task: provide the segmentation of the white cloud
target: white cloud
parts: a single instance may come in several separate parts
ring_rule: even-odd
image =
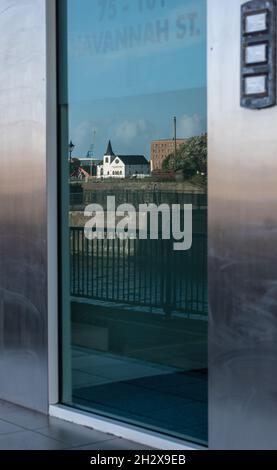
[[[184,115],[178,120],[177,125],[177,129],[178,137],[183,138],[187,138],[199,135],[203,132],[202,128],[202,124],[200,116],[196,114],[195,114],[191,116],[187,115]]]
[[[91,142],[92,136],[92,124],[88,121],[82,121],[73,129],[72,136],[73,143],[77,146],[82,146],[83,144],[87,144]]]
[[[114,134],[116,139],[127,145],[132,143],[137,137],[144,135],[149,131],[149,126],[144,119],[140,119],[136,121],[132,120],[125,120],[118,125],[115,130]]]

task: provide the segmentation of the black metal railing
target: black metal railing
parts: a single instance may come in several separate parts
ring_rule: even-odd
[[[207,235],[202,233],[193,234],[192,248],[188,251],[174,251],[172,240],[107,239],[109,238],[89,240],[85,237],[83,228],[70,227],[71,278],[71,293],[72,297],[91,299],[109,302],[124,303],[135,306],[161,308],[167,314],[174,312],[183,312],[187,314],[207,315]]]
[[[116,205],[117,206],[123,203],[131,203],[136,209],[141,204],[148,204],[152,203],[158,205],[165,203],[168,204],[192,204],[195,209],[207,206],[207,195],[196,192],[190,192],[171,190],[150,189],[140,190],[111,188],[107,189],[84,190],[83,192],[70,193],[70,206],[73,211],[75,207],[84,209],[88,205],[93,203],[101,205],[105,210],[108,196],[114,196]]]

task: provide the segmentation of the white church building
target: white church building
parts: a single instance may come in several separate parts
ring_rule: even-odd
[[[109,141],[106,153],[103,157],[103,162],[97,165],[97,178],[117,178],[119,179],[131,177],[144,177],[149,176],[150,172],[150,167],[149,163],[145,157],[141,155],[115,155],[112,148],[111,142]]]

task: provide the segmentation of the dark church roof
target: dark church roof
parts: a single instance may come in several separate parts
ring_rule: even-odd
[[[110,156],[116,157],[115,156],[115,155],[112,148],[111,141],[109,140],[107,148],[105,155]]]
[[[148,165],[149,163],[147,159],[142,155],[115,155],[113,151],[111,141],[109,140],[105,156],[109,156],[112,157],[111,162],[113,162],[117,156],[125,165]]]
[[[118,155],[118,158],[126,165],[148,165],[149,163],[145,157],[141,155]]]

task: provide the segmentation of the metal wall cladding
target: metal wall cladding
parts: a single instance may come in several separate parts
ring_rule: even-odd
[[[210,307],[209,340],[209,437],[211,449],[277,449],[277,441],[277,241],[277,106],[260,112],[240,108],[240,18],[241,0],[208,0],[208,21],[209,37],[208,41],[209,147],[209,285]]]
[[[210,392],[209,397],[209,439],[211,448],[238,449],[264,449],[277,448],[277,227],[277,107],[261,111],[246,110],[240,107],[240,14],[241,0],[208,0],[209,58],[209,273],[210,308],[209,351]],[[46,245],[46,64],[45,0],[0,0],[0,224],[0,398],[42,411],[47,411],[47,270]]]
[[[0,398],[38,410],[46,412],[48,403],[47,390],[47,284],[46,207],[46,23],[45,0],[0,0],[0,221]]]

